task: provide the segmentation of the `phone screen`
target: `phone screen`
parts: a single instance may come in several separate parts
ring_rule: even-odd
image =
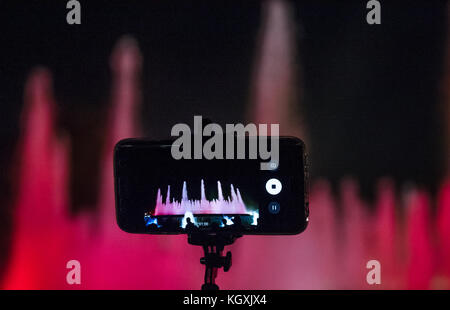
[[[151,141],[132,139],[121,140],[116,146],[114,160],[117,221],[122,230],[134,233],[165,234],[176,234],[202,230],[211,232],[223,230],[234,231],[245,234],[293,234],[301,232],[306,228],[308,213],[304,143],[295,138],[281,137],[279,141],[279,159],[276,169],[268,170],[261,170],[260,159],[174,159],[171,154],[172,141]]]

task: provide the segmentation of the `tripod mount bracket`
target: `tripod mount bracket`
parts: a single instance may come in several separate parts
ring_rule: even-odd
[[[188,233],[188,243],[192,245],[202,246],[204,251],[204,256],[200,260],[201,264],[205,265],[205,274],[204,283],[202,286],[202,290],[218,290],[219,288],[215,281],[218,269],[223,267],[225,272],[229,270],[232,264],[232,257],[231,252],[227,251],[226,255],[222,255],[225,246],[233,244],[236,239],[242,237],[242,234],[233,232],[220,232],[212,233],[195,231]]]

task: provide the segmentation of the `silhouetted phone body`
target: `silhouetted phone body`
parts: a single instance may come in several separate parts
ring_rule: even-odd
[[[138,139],[126,139],[117,143],[114,152],[114,163],[116,214],[119,227],[126,232],[154,234],[180,234],[195,231],[213,232],[218,231],[234,231],[244,234],[298,234],[307,227],[309,213],[308,202],[308,189],[307,160],[304,143],[300,139],[291,137],[279,137],[279,158],[273,169],[261,170],[261,159],[176,159],[172,156],[171,149],[174,141],[153,141]]]

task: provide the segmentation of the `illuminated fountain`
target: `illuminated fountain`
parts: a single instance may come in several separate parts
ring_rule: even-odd
[[[174,200],[170,201],[170,184],[168,187],[165,201],[164,203],[160,188],[158,189],[155,209],[154,214],[155,216],[166,215],[184,215],[188,212],[195,214],[250,214],[245,205],[242,199],[240,192],[238,188],[234,188],[233,184],[230,185],[231,197],[224,198],[220,181],[217,182],[218,192],[218,198],[211,201],[206,199],[204,181],[201,180],[201,200],[189,200],[188,197],[186,180],[183,182],[182,197],[181,201]]]
[[[21,127],[22,131],[17,152],[20,165],[15,178],[18,182],[14,203],[11,207],[13,226],[8,262],[0,266],[6,270],[0,280],[0,287],[6,289],[184,289],[198,286],[198,280],[189,273],[198,271],[198,250],[188,246],[184,237],[152,238],[145,236],[131,236],[120,230],[114,223],[114,190],[112,164],[113,146],[119,139],[138,135],[132,128],[137,123],[132,112],[138,109],[135,82],[139,79],[130,73],[129,60],[137,57],[134,45],[126,41],[121,43],[112,64],[116,66],[112,98],[114,98],[102,158],[99,201],[96,210],[74,216],[69,213],[70,141],[62,140],[56,125],[55,103],[53,99],[49,72],[40,70],[31,74],[25,88],[25,100]],[[233,266],[233,275],[222,280],[225,286],[232,289],[375,289],[384,287],[399,289],[420,287],[446,289],[450,288],[450,179],[444,179],[438,195],[432,199],[412,188],[407,189],[408,195],[395,190],[394,182],[383,182],[383,187],[376,195],[376,204],[369,209],[354,187],[344,186],[335,195],[326,179],[313,182],[311,196],[311,222],[307,230],[299,236],[282,237],[246,236],[236,245],[240,249],[233,252],[233,258],[240,263]],[[79,260],[83,266],[81,285],[70,285],[65,281],[68,270],[64,267],[69,259]],[[382,266],[382,286],[370,286],[366,281],[368,259],[378,259]],[[274,122],[264,114],[254,121],[258,123]],[[348,206],[337,212],[340,200]],[[170,188],[166,198],[165,205],[170,204]],[[276,105],[280,106],[277,100],[265,100]],[[242,199],[236,188],[236,200]],[[185,219],[195,220],[186,212]],[[277,109],[254,109],[263,112]],[[205,196],[203,185],[200,203]],[[232,221],[231,217],[224,216],[226,222]],[[362,215],[363,210],[375,210]],[[344,259],[352,264],[341,264]],[[431,207],[437,211],[430,214]],[[260,98],[272,98],[268,95]]]

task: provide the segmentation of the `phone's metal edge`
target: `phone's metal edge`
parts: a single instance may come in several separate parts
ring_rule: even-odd
[[[304,184],[304,195],[305,221],[304,225],[294,232],[272,233],[261,233],[257,232],[247,233],[243,232],[244,235],[254,235],[256,236],[261,235],[270,236],[285,235],[283,236],[297,235],[305,231],[309,223],[309,213],[310,215],[309,206],[309,157],[307,152],[305,143],[300,138],[293,136],[281,136],[278,138],[283,138],[292,139],[302,146],[303,154]],[[156,146],[161,146],[161,143],[166,143],[169,147],[173,141],[169,139],[161,140],[153,140],[145,138],[126,138],[117,142],[113,151],[114,190],[115,204],[115,211],[116,223],[122,231],[132,234],[162,235],[185,235],[187,232],[154,232],[150,233],[146,232],[143,233],[139,232],[131,232],[124,229],[120,226],[118,216],[118,208],[119,203],[117,195],[118,195],[118,183],[116,164],[116,152],[119,147],[128,142],[139,142],[141,141],[150,142]]]

